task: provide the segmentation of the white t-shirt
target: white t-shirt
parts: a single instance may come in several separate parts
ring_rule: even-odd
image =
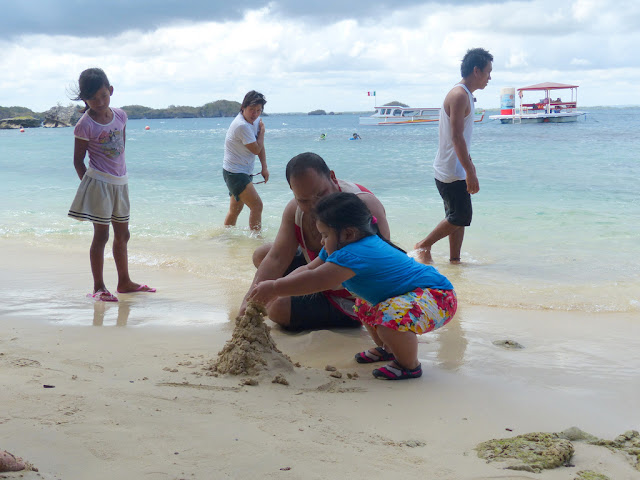
[[[245,145],[257,142],[260,117],[252,124],[246,121],[241,112],[240,112],[232,122],[227,132],[225,140],[225,147],[223,164],[223,168],[229,172],[234,173],[243,173],[251,175],[255,164],[256,155],[249,150]]]
[[[440,110],[439,125],[439,148],[434,161],[434,175],[436,179],[444,183],[451,183],[455,181],[466,179],[466,173],[456,154],[452,139],[451,121],[445,110],[444,103]],[[464,122],[463,136],[468,149],[470,149],[475,112],[474,98],[470,91],[462,84],[458,84],[453,88],[461,87],[465,89],[468,95],[470,104],[470,111],[469,115],[465,117]]]

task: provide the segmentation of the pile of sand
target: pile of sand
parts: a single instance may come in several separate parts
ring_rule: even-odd
[[[0,472],[12,472],[26,470],[39,471],[28,462],[26,462],[21,458],[15,456],[9,452],[4,450],[0,450]],[[6,478],[3,475],[2,478]]]
[[[290,358],[278,349],[270,334],[270,327],[265,324],[263,318],[266,313],[264,307],[250,302],[244,315],[236,318],[236,324],[231,338],[219,353],[217,359],[211,363],[208,369],[212,371],[224,374],[241,375],[241,374],[256,375],[262,370],[278,370],[293,371],[293,365]]]

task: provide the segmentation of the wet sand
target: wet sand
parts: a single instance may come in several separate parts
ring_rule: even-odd
[[[258,385],[241,385],[243,377],[212,376],[206,367],[232,335],[232,318],[245,287],[225,290],[188,273],[144,267],[132,267],[132,277],[159,289],[157,294],[128,296],[115,305],[97,305],[84,298],[88,277],[87,255],[0,241],[0,312],[3,327],[0,338],[2,448],[33,464],[40,472],[7,473],[8,478],[72,479],[284,478],[396,478],[479,479],[574,479],[578,470],[595,470],[614,479],[638,479],[640,475],[624,457],[597,446],[577,444],[572,466],[536,474],[506,470],[477,458],[473,447],[483,441],[537,431],[556,432],[573,426],[610,440],[623,431],[640,428],[640,383],[639,320],[628,314],[509,310],[462,304],[457,317],[441,331],[420,337],[419,354],[425,374],[419,380],[386,383],[371,377],[372,366],[356,364],[352,355],[370,345],[365,331],[323,331],[289,334],[274,328],[272,334],[279,349],[301,365],[285,375],[289,385],[273,383],[274,371],[255,376]],[[525,348],[512,349],[492,343],[497,340],[514,340]],[[343,375],[339,380],[324,368],[333,364]],[[113,274],[107,261],[107,276]]]

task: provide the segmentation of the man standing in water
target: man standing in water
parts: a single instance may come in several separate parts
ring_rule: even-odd
[[[445,217],[428,236],[416,244],[417,260],[423,263],[432,263],[431,246],[448,235],[450,248],[450,263],[459,263],[465,227],[471,225],[472,213],[471,195],[479,192],[479,183],[469,151],[475,114],[473,91],[485,88],[491,78],[493,56],[487,51],[481,48],[469,49],[462,60],[461,68],[462,80],[451,89],[444,100],[439,119],[439,147],[434,163],[434,173],[436,185],[444,203]]]

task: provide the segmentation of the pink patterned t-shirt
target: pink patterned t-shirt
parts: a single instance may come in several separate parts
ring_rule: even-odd
[[[74,137],[88,141],[89,167],[104,173],[123,178],[127,173],[125,161],[125,140],[124,135],[127,118],[126,112],[117,108],[112,108],[113,118],[109,124],[104,125],[96,122],[85,112],[76,125],[74,131]]]

